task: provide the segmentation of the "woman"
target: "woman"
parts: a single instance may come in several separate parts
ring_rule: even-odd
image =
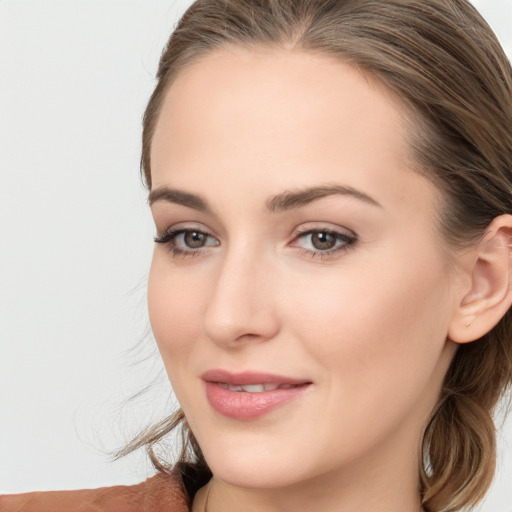
[[[509,63],[488,26],[466,0],[382,1],[298,0],[202,0],[188,9],[162,55],[156,87],[144,117],[142,165],[157,233],[148,291],[151,326],[182,410],[135,441],[123,453],[147,445],[160,475],[136,488],[29,496],[34,511],[45,501],[52,510],[66,510],[94,503],[97,509],[224,511],[353,510],[449,511],[476,504],[489,486],[494,470],[495,436],[491,413],[511,380],[512,342],[510,338],[510,239],[512,231],[512,75]],[[173,467],[156,456],[151,448],[175,427],[183,428],[184,442],[181,460]],[[26,497],[3,498],[0,509],[10,510]]]

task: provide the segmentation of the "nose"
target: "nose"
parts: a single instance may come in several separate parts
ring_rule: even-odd
[[[217,344],[227,348],[233,348],[238,347],[248,342],[260,342],[269,340],[276,336],[280,328],[278,313],[273,300],[274,295],[272,291],[276,282],[275,275],[261,257],[247,255],[246,251],[233,252],[226,256],[218,272],[204,317],[204,328],[207,336]]]

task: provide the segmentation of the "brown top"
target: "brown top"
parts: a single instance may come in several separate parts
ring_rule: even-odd
[[[0,512],[190,512],[190,501],[181,477],[174,471],[171,475],[160,473],[139,484],[131,486],[115,486],[96,489],[65,491],[35,492],[20,494],[0,496]]]

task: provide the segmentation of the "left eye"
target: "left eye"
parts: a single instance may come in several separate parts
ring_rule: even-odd
[[[189,231],[185,231],[179,234],[175,238],[176,242],[180,243],[188,248],[197,249],[206,246],[209,238],[209,236],[203,232],[190,230]]]
[[[316,253],[320,252],[327,253],[343,249],[354,243],[356,239],[354,236],[331,230],[310,230],[298,235],[296,244],[309,252]]]

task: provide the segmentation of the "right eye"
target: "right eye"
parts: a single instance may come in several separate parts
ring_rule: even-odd
[[[173,256],[195,256],[202,249],[206,247],[216,246],[221,245],[219,241],[209,234],[198,229],[191,229],[180,228],[176,229],[172,229],[154,238],[155,243],[166,245],[173,254]]]

